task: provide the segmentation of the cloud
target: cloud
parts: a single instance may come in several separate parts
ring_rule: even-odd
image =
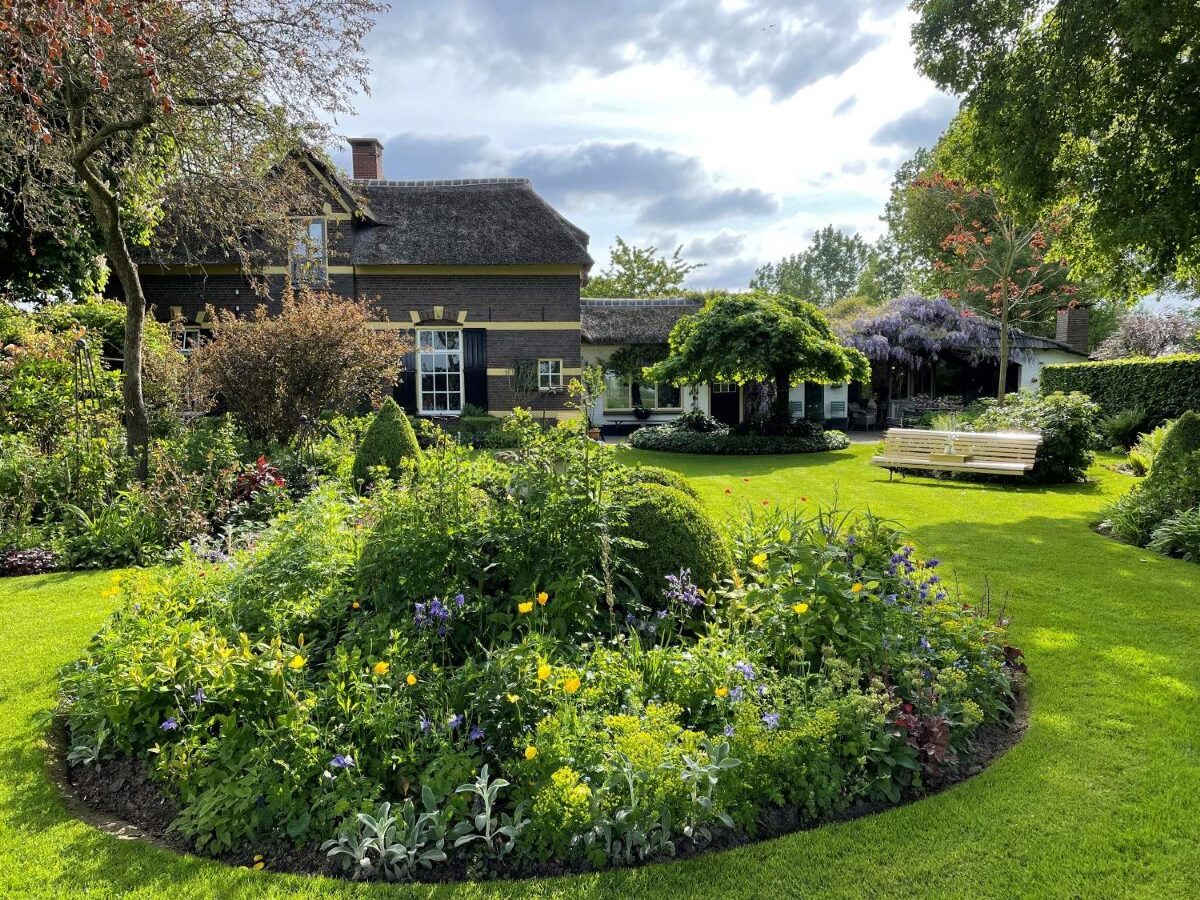
[[[832,113],[833,117],[842,115],[848,112],[854,107],[857,102],[857,96],[850,95],[838,104],[834,109]]]
[[[736,233],[723,230],[717,234],[707,238],[701,237],[695,238],[684,245],[683,256],[690,260],[706,261],[736,255],[743,249],[747,235],[743,233]]]
[[[957,110],[959,101],[944,95],[935,95],[924,104],[883,125],[871,138],[872,143],[879,146],[897,145],[904,148],[929,147],[934,144]]]
[[[761,263],[750,257],[737,257],[725,261],[710,263],[690,273],[685,282],[686,286],[693,289],[709,289],[746,290],[754,273]]]
[[[664,196],[642,207],[635,221],[645,224],[666,225],[696,224],[732,217],[754,217],[771,215],[778,210],[779,204],[776,198],[758,189],[731,189],[702,191]]]
[[[699,158],[635,142],[616,143],[593,141],[564,147],[536,148],[520,152],[510,157],[508,163],[513,173],[530,178],[538,190],[553,198],[603,195],[623,199],[650,197],[663,193],[698,189],[707,179]]]
[[[826,76],[841,74],[885,41],[885,36],[862,28],[862,17],[886,18],[904,6],[905,0],[749,0],[733,4],[724,0],[680,0],[658,4],[632,0],[586,3],[568,0],[408,0],[382,16],[369,42],[373,52],[403,59],[435,58],[473,72],[492,87],[526,86],[559,80],[581,70],[605,76],[639,64],[673,62],[704,73],[710,81],[744,93],[766,86],[775,97],[786,97]]]
[[[865,173],[868,167],[868,162],[862,159],[843,162],[840,168],[844,174],[859,175]]]

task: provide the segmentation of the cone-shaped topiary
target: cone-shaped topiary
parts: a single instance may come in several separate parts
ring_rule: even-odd
[[[1196,465],[1191,455],[1200,449],[1200,414],[1194,411],[1188,411],[1178,418],[1167,433],[1156,457],[1150,477],[1158,481],[1173,480],[1184,474],[1181,469]]]
[[[420,459],[420,451],[414,431],[409,419],[390,396],[383,403],[370,424],[355,455],[352,472],[355,485],[369,483],[371,468],[384,466],[392,477],[398,476],[405,459]]]
[[[675,488],[653,483],[636,483],[620,487],[620,499],[626,504],[628,517],[623,535],[646,544],[645,548],[624,548],[617,552],[639,572],[629,579],[646,602],[660,601],[667,577],[688,568],[697,586],[708,588],[731,575],[733,568],[731,553],[717,527],[700,503]]]

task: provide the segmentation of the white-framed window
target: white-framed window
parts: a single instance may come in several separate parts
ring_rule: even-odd
[[[327,237],[326,220],[322,218],[294,219],[295,228],[290,257],[290,269],[293,282],[300,284],[325,283],[327,275]]]
[[[604,407],[606,411],[626,411],[636,407],[645,407],[658,410],[681,410],[681,395],[679,387],[666,383],[643,383],[625,373],[605,373]]]
[[[181,325],[178,333],[180,350],[185,356],[190,354],[203,340],[203,330],[201,326],[197,325]]]
[[[431,329],[417,330],[417,346],[418,408],[420,413],[434,415],[461,415],[463,403],[463,369],[462,332],[458,329]]]
[[[539,358],[538,363],[538,385],[539,391],[548,392],[561,389],[563,382],[563,365],[561,359]]]
[[[738,389],[738,385],[733,382],[716,382],[711,385],[712,393],[720,394],[733,393],[737,393]]]

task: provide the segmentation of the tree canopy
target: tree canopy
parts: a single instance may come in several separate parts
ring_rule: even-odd
[[[1200,77],[1197,9],[1194,0],[1124,0],[1118,3],[1096,3],[1089,0],[1049,0],[1034,4],[1001,0],[916,0],[913,39],[919,67],[942,88],[963,96],[970,150],[989,167],[995,184],[1026,218],[1067,203],[1077,207],[1068,251],[1076,274],[1106,275],[1110,285],[1136,295],[1172,277],[1195,283],[1200,272]]]
[[[765,264],[756,271],[749,286],[755,290],[798,297],[823,307],[854,293],[868,262],[869,246],[858,234],[848,235],[829,224],[814,234],[810,246],[802,252],[786,257],[778,262]]]
[[[775,415],[787,417],[789,388],[802,382],[838,383],[869,378],[869,362],[858,350],[843,346],[818,308],[811,303],[792,296],[755,292],[717,296],[707,302],[695,315],[682,317],[670,332],[668,356],[647,371],[651,378],[676,384],[714,382],[765,382],[774,386]]]
[[[597,275],[592,276],[580,292],[583,297],[655,298],[682,292],[684,280],[689,273],[699,268],[704,264],[686,262],[682,257],[682,246],[677,247],[669,258],[654,246],[636,247],[617,235],[610,253],[610,265]]]

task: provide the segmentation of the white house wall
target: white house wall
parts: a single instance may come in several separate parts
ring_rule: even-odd
[[[1040,376],[1042,368],[1047,365],[1082,362],[1084,358],[1078,355],[1059,350],[1029,350],[1022,360],[1019,373],[1019,390],[1025,391],[1038,392],[1040,388]]]
[[[681,405],[685,412],[696,409],[707,415],[709,411],[709,394],[707,386],[685,386],[681,387]],[[623,347],[619,345],[601,345],[583,344],[581,352],[583,366],[587,366],[601,363]],[[628,423],[637,421],[630,412],[608,414],[603,407],[602,398],[592,416],[593,423],[599,426],[618,423]],[[655,412],[646,421],[650,424],[662,424],[677,418],[678,412]]]

